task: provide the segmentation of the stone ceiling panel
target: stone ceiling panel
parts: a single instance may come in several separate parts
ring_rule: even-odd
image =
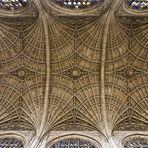
[[[49,23],[51,56],[51,89],[50,91],[48,121],[49,130],[55,129],[66,130],[78,129],[85,130],[86,128],[91,129],[100,130],[101,123],[100,106],[100,65],[101,49],[100,51],[101,43],[101,36],[103,32],[102,22],[98,19],[91,18],[76,18],[74,22],[70,19],[71,20],[60,18],[50,18]]]
[[[147,18],[139,17],[124,16],[120,13],[115,12],[117,13],[115,21],[113,20],[110,24],[109,32],[108,33],[108,37],[106,57],[106,92],[110,92],[106,96],[108,114],[110,114],[108,118],[109,122],[114,130],[146,130],[148,121],[147,118],[147,107],[145,106],[147,103],[147,98],[148,91],[147,82],[147,77],[148,63],[147,59],[148,54],[147,49],[147,30],[148,26],[146,22],[147,22]],[[115,47],[114,41],[118,42]]]
[[[38,20],[34,20],[34,17],[30,18],[28,16],[28,22],[18,17],[18,22],[12,17],[8,19],[0,18],[0,40],[1,44],[0,49],[0,59],[1,59],[0,63],[1,67],[0,73],[1,81],[0,79],[1,101],[0,105],[1,107],[1,114],[3,114],[1,117],[0,129],[11,130],[35,130],[38,125],[40,124],[41,116],[43,109],[43,105],[45,92],[46,70],[46,61],[45,54],[46,56],[45,47],[45,35],[44,30],[41,26],[41,22]]]

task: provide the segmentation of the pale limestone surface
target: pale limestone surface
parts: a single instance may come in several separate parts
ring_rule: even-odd
[[[134,135],[137,136],[148,136],[148,124],[148,15],[147,11],[141,12],[133,11],[125,5],[124,1],[118,0],[105,0],[101,4],[89,9],[79,10],[69,10],[62,8],[47,0],[42,1],[38,0],[31,0],[29,6],[23,11],[15,13],[0,11],[0,137],[15,137],[21,139],[24,143],[26,148],[49,148],[53,143],[66,138],[78,138],[87,140],[93,143],[99,148],[122,148],[125,141]]]

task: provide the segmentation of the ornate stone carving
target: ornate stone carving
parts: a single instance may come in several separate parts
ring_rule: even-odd
[[[133,78],[138,75],[142,74],[142,72],[133,68],[134,67],[128,66],[123,69],[115,72],[117,76],[118,75],[119,75],[127,79],[129,79]]]
[[[23,80],[33,75],[35,75],[35,72],[32,71],[24,67],[22,67],[18,69],[10,72],[10,75],[12,75],[22,80]]]
[[[88,72],[77,67],[74,67],[68,70],[63,72],[64,73],[62,74],[70,77],[75,80],[82,77],[83,76],[88,75]]]

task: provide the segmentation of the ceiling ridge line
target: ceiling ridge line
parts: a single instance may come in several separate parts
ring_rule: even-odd
[[[36,134],[34,139],[29,143],[28,142],[27,147],[34,148],[38,148],[40,144],[40,140],[41,140],[43,135],[46,133],[43,133],[47,131],[44,130],[45,128],[48,112],[49,98],[50,81],[50,53],[49,46],[50,48],[49,43],[49,32],[48,23],[47,19],[48,17],[44,11],[40,8],[40,2],[38,1],[36,1],[36,4],[37,6],[40,11],[39,17],[39,21],[42,21],[43,26],[42,26],[44,30],[45,40],[45,44],[46,44],[45,48],[46,52],[46,77],[45,92],[44,97],[43,112],[40,124],[39,125],[38,129],[34,129],[36,130]]]
[[[102,47],[101,64],[101,110],[102,122],[103,122],[105,135],[106,135],[109,142],[111,148],[113,148],[111,147],[117,148],[117,146],[112,137],[111,134],[112,131],[110,131],[107,120],[106,104],[105,93],[105,67],[106,53],[107,41],[107,37],[110,25],[110,21],[111,21],[113,14],[114,16],[114,11],[117,5],[118,5],[118,1],[116,0],[112,5],[108,11],[104,16],[105,17],[104,20],[106,20],[104,26],[104,31],[103,36]]]

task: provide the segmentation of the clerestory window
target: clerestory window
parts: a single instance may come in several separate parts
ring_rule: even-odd
[[[62,140],[52,145],[50,148],[96,148],[93,144],[88,141],[83,140],[79,139],[64,139],[66,140]]]
[[[128,4],[131,8],[139,10],[142,9],[148,9],[148,0],[128,0]]]
[[[0,8],[6,9],[9,10],[17,10],[21,8],[26,7],[28,4],[28,0],[0,0]]]
[[[101,1],[102,0],[56,0],[57,3],[63,7],[74,9],[75,8],[80,8],[80,9],[89,7]]]
[[[14,138],[2,138],[4,139],[0,139],[0,148],[24,148],[22,141]]]
[[[124,148],[148,148],[148,139],[147,138],[135,137],[131,139],[130,139],[124,144]]]

